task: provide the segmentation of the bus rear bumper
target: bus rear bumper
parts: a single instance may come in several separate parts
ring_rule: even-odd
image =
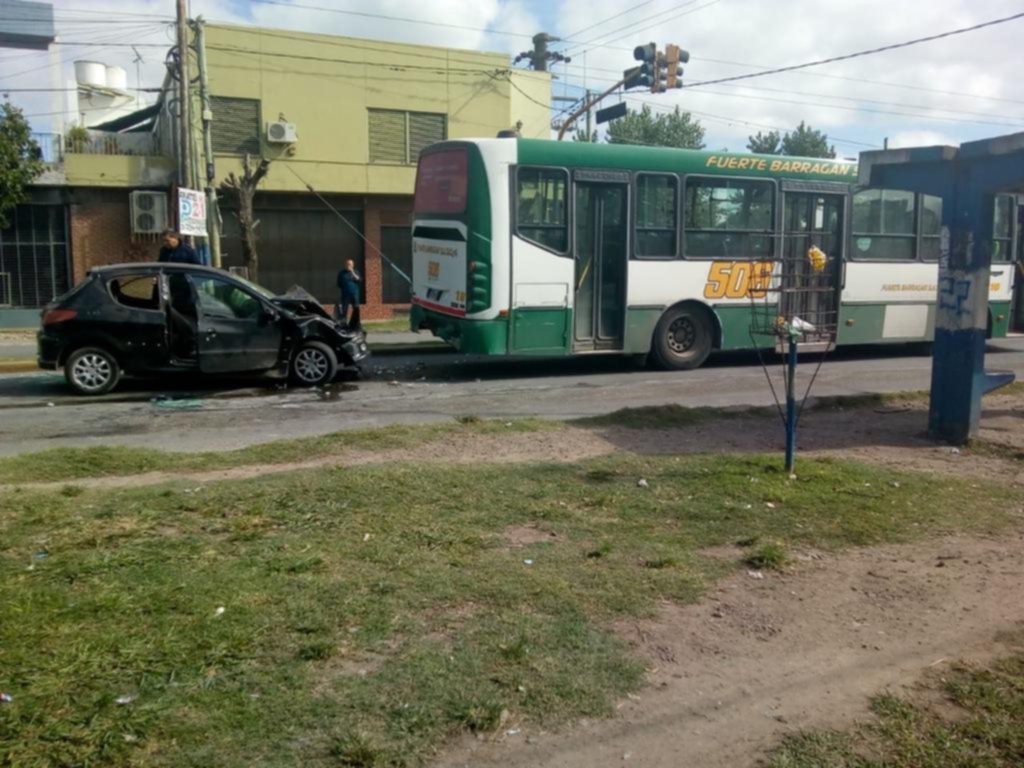
[[[410,311],[410,325],[413,330],[428,330],[463,354],[504,355],[508,350],[508,325],[506,319],[484,320],[457,318],[414,304]]]

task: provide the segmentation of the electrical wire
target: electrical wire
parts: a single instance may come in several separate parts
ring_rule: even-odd
[[[586,49],[611,47],[609,43],[616,42],[629,35],[636,35],[655,26],[659,26],[667,21],[686,16],[717,4],[721,0],[712,0],[695,8],[690,8],[699,0],[691,0],[680,6],[663,11],[604,35],[600,35],[593,40],[579,45],[566,53],[568,55],[578,55]],[[607,38],[608,34],[619,36],[617,37]],[[602,38],[606,38],[601,42],[596,42]]]
[[[590,25],[567,36],[568,40],[574,38],[583,33],[605,24],[622,16],[635,12],[639,9],[656,1],[657,0],[645,0],[640,3],[603,20]]]
[[[732,82],[798,70],[810,67],[850,60],[861,57],[909,47],[991,27],[1024,18],[1024,12],[944,32],[843,55],[793,65],[728,77],[689,83],[689,88]]]
[[[408,17],[401,17],[388,15],[293,3],[280,0],[249,0],[253,3],[286,7],[292,9],[311,10],[360,17],[426,25],[437,27],[530,39],[534,35],[526,33],[521,33],[468,26]]]

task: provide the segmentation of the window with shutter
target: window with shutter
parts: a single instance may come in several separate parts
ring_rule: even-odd
[[[371,163],[387,163],[402,164],[407,163],[406,113],[401,111],[381,110],[369,110],[369,158]]]
[[[433,143],[444,140],[446,136],[446,116],[442,114],[419,113],[409,112],[409,163],[416,163],[421,152]]]
[[[371,163],[406,164],[417,164],[420,152],[433,143],[446,139],[446,116],[442,114],[370,109],[368,125],[369,131],[369,158]]]
[[[260,155],[260,100],[211,96],[211,108],[214,118],[210,126],[214,153],[240,155],[247,153],[254,155]]]

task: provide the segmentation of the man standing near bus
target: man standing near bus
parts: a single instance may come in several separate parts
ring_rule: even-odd
[[[338,315],[338,320],[344,322],[348,328],[355,330],[361,327],[359,308],[360,302],[360,287],[361,277],[356,270],[354,260],[348,259],[345,263],[345,268],[338,273],[337,281],[340,297]]]

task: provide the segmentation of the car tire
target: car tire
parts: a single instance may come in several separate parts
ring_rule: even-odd
[[[295,385],[307,387],[321,386],[329,383],[334,380],[338,370],[338,363],[336,354],[328,345],[317,341],[308,341],[301,345],[296,351],[292,358],[290,369],[291,380]]]
[[[713,347],[713,329],[711,319],[707,311],[697,305],[685,305],[668,310],[657,324],[652,342],[651,357],[657,367],[667,370],[689,370],[697,368],[705,362]]]
[[[64,369],[66,381],[76,394],[92,396],[102,395],[111,391],[118,383],[121,377],[121,369],[115,357],[107,350],[97,347],[82,347],[71,353],[65,362]]]

